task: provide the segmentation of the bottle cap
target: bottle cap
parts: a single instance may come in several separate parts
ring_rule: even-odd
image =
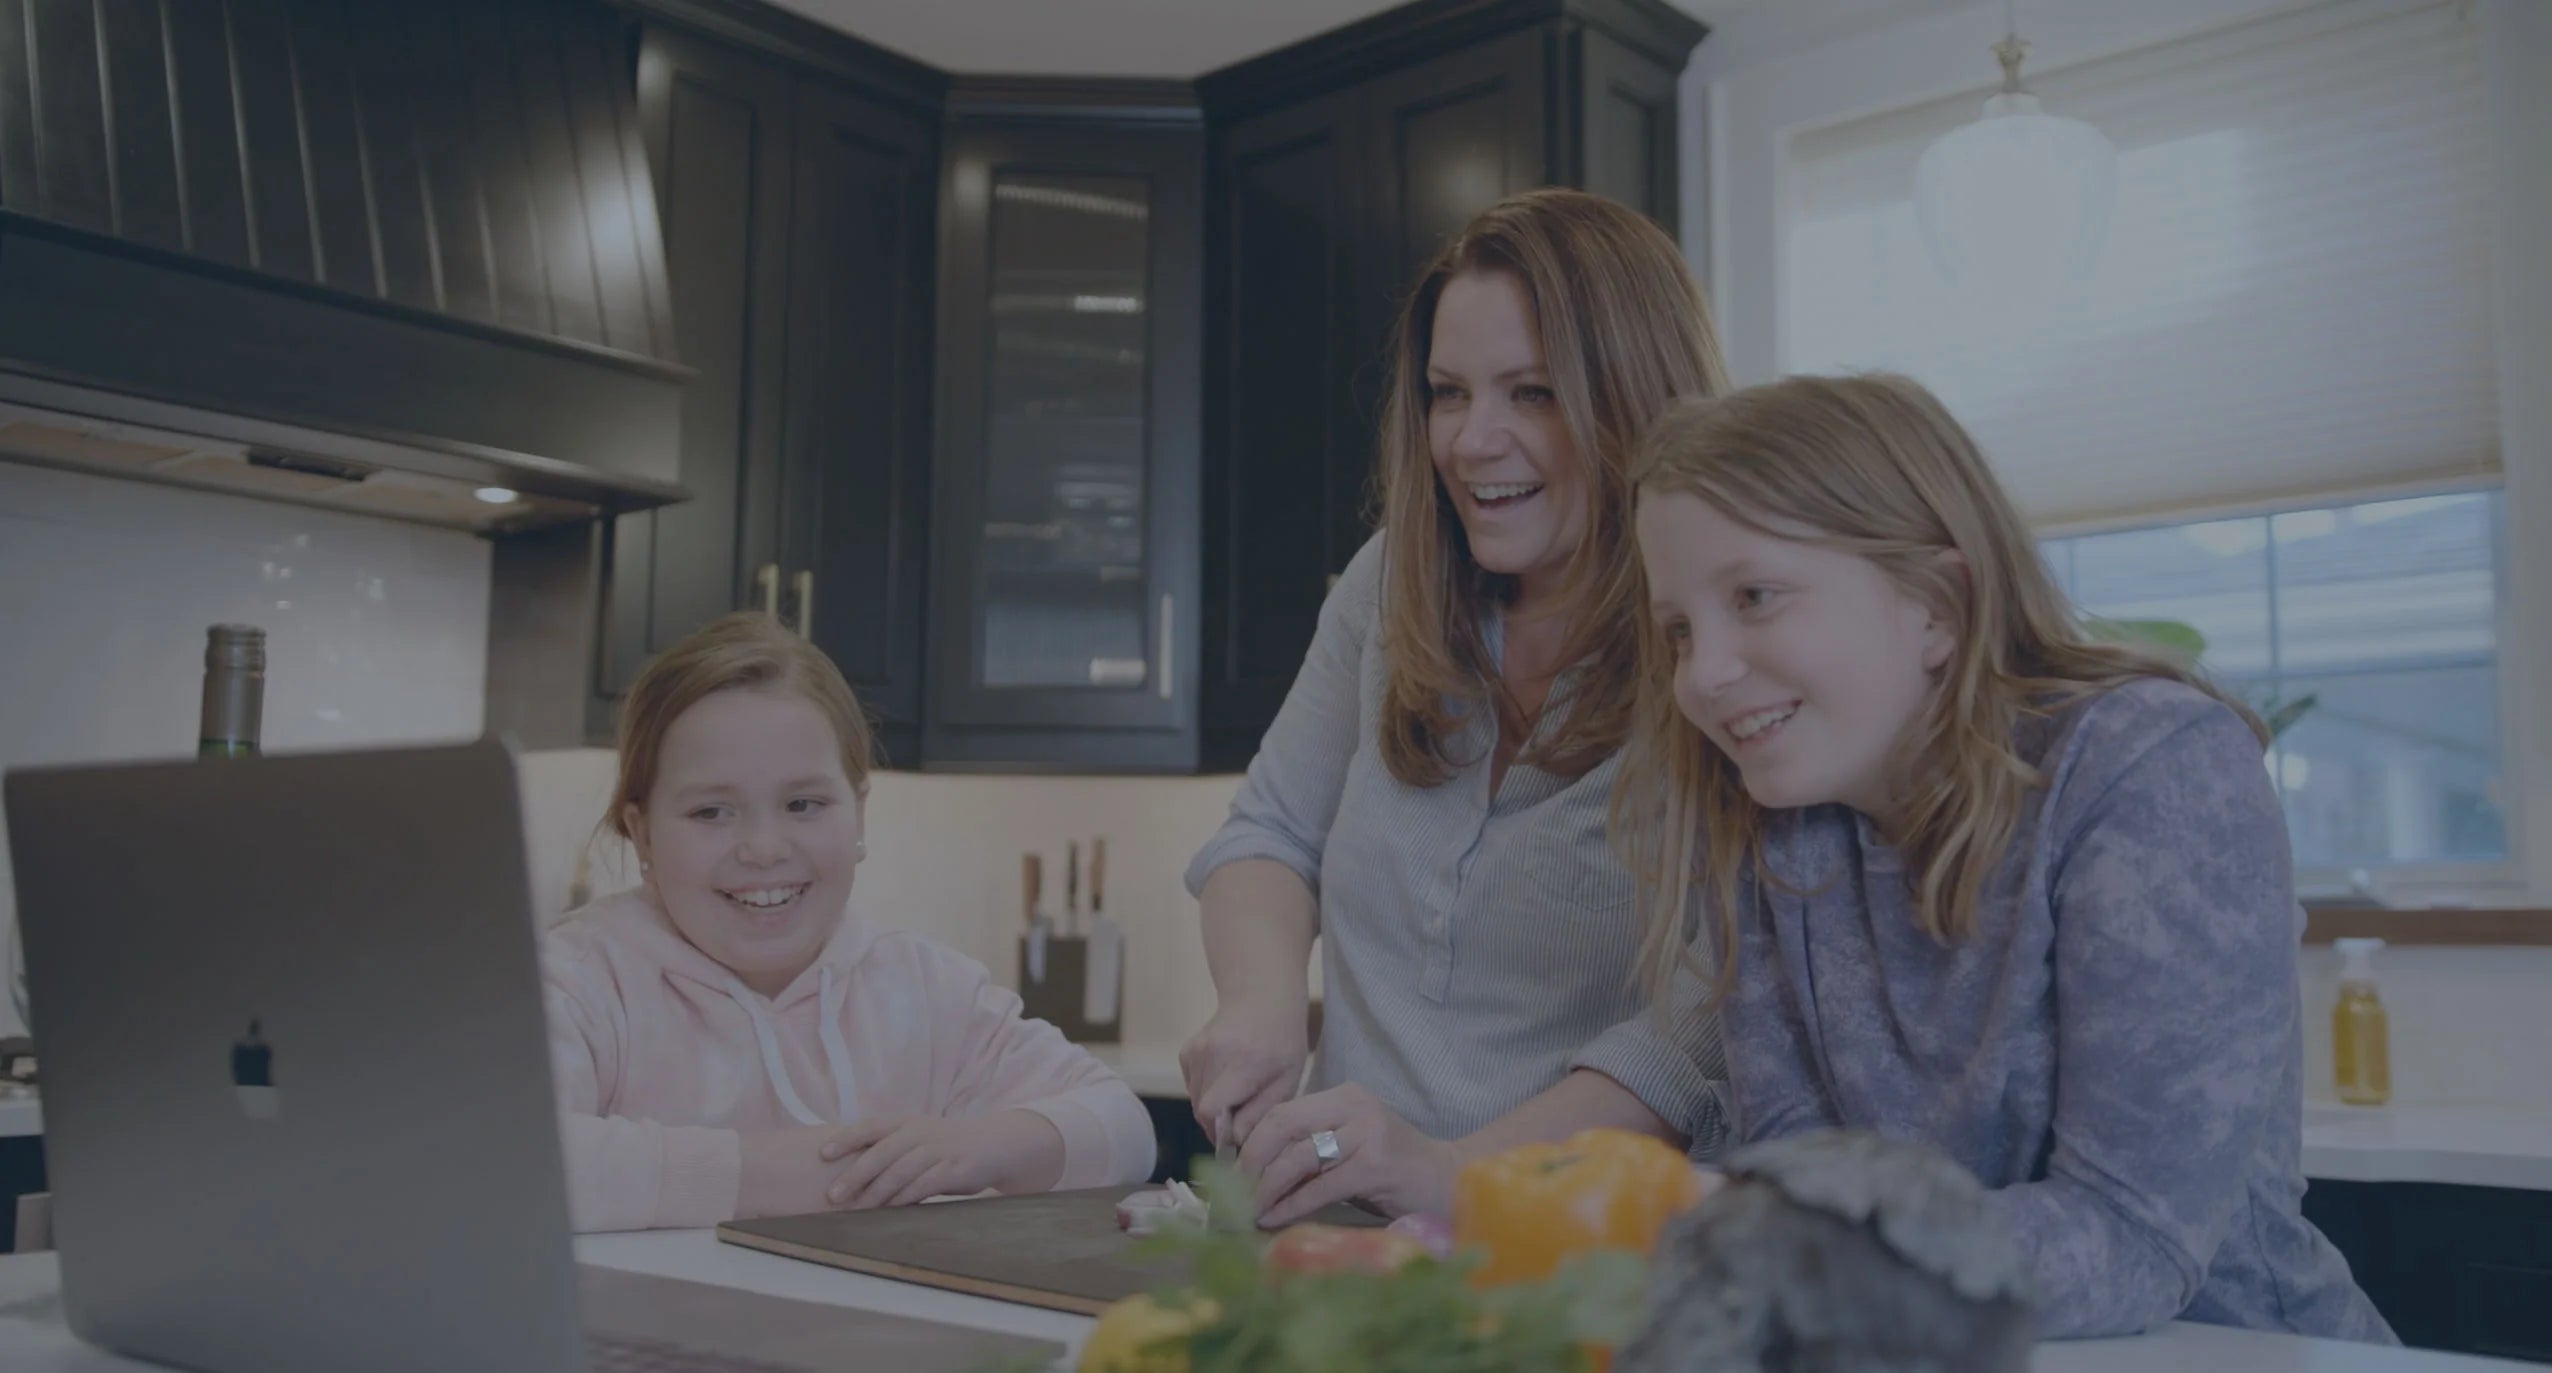
[[[2334,941],[2334,947],[2344,960],[2343,980],[2372,980],[2372,958],[2375,952],[2384,946],[2384,941],[2378,938],[2342,938]]]
[[[265,667],[265,632],[259,627],[237,624],[216,624],[209,629],[207,637],[206,668],[216,672],[232,669],[243,669],[254,675],[262,675]]]

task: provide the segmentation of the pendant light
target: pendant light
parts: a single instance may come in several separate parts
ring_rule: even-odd
[[[2001,89],[1986,101],[1981,117],[1939,138],[1924,151],[1915,168],[1915,210],[1927,246],[1943,274],[1955,287],[2005,296],[2037,297],[2089,274],[2105,239],[2116,192],[2116,151],[2108,139],[2088,123],[2047,113],[2020,80],[2026,46],[2017,34],[2017,0],[2005,0],[2005,38],[1992,49],[2004,71]]]

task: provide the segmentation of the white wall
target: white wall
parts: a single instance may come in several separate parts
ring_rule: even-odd
[[[490,562],[488,544],[467,533],[0,462],[0,758],[0,766],[192,755],[198,728],[206,628],[217,621],[255,623],[269,633],[263,736],[270,751],[474,737],[482,728]],[[0,845],[0,941],[13,934],[16,899],[5,847]],[[0,1034],[20,1029],[8,998],[0,997]]]
[[[2552,470],[2552,254],[2545,250],[2552,241],[2552,7],[2539,0],[2483,0],[2484,58],[2492,105],[2500,206],[2497,281],[2501,299],[2499,398],[2506,494],[2508,602],[2502,613],[2502,644],[2510,662],[2502,716],[2525,795],[2519,822],[2529,905],[2552,908],[2552,614]]]
[[[1223,821],[1239,777],[1161,778],[979,776],[888,772],[873,777],[866,818],[869,855],[855,878],[853,906],[867,918],[940,941],[986,964],[998,982],[1015,987],[1021,904],[1019,855],[1032,850],[1045,855],[1046,910],[1061,912],[1065,843],[1100,838],[1109,841],[1108,910],[1127,927],[1126,1044],[1176,1048],[1214,1012],[1194,904],[1181,883],[1186,862]],[[577,854],[593,833],[611,786],[615,757],[607,750],[567,750],[526,755],[521,773],[536,907],[545,916],[565,909]],[[617,839],[595,845],[591,889],[599,895],[634,883],[634,868]]]
[[[1682,88],[1685,248],[1710,286],[1735,379],[1748,384],[1777,376],[1781,351],[1777,303],[1785,146],[1795,132],[1989,86],[1997,72],[1987,48],[2000,35],[2002,5],[1968,0],[1785,0],[1732,14],[1699,49]],[[2552,351],[2552,141],[2552,5],[2538,0],[2476,0],[2490,86],[2500,198],[2500,414],[2509,528],[2503,723],[2520,789],[2516,886],[2473,894],[2499,904],[2552,907],[2552,619],[2539,608],[2552,603]],[[2384,995],[2391,1015],[2397,1099],[2408,1102],[2552,1105],[2552,997],[2552,949],[2391,949],[2382,957]],[[2308,0],[2033,0],[2021,7],[2031,71],[2042,72],[2301,7]],[[2308,1092],[2330,1095],[2329,1011],[2337,967],[2328,949],[2307,949],[2303,964]]]

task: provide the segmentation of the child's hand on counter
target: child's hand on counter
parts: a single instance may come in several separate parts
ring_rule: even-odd
[[[836,1132],[820,1151],[827,1162],[846,1161],[824,1196],[827,1207],[855,1209],[912,1204],[943,1195],[966,1195],[987,1190],[1016,1194],[1046,1190],[1062,1175],[1064,1142],[1060,1133],[1044,1116],[1020,1108],[961,1118],[921,1116],[867,1120]]]
[[[807,1214],[836,1208],[827,1200],[828,1185],[839,1168],[822,1153],[826,1143],[842,1132],[839,1126],[816,1126],[739,1131],[740,1157],[738,1216],[746,1219]]]

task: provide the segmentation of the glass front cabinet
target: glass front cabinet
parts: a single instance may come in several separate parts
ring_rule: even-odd
[[[1201,130],[1191,124],[1094,119],[1084,128],[954,119],[948,127],[943,180],[938,404],[928,721],[923,751],[933,767],[1192,769],[1195,764],[1201,408]]]

